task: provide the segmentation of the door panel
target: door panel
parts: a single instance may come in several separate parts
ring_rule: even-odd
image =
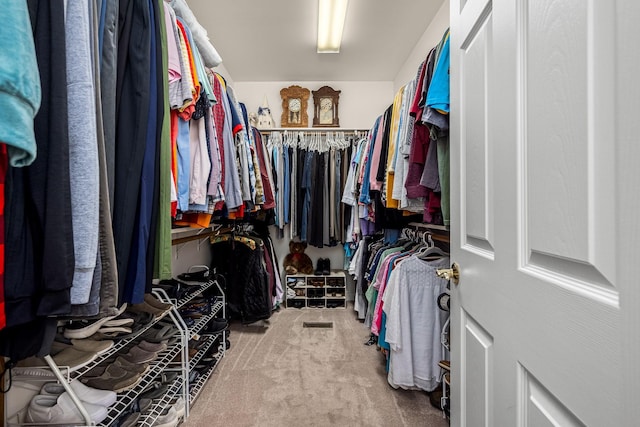
[[[452,211],[451,244],[452,259],[461,265],[460,285],[452,287],[452,426],[634,425],[621,403],[624,389],[629,391],[625,374],[631,360],[619,350],[625,347],[640,358],[640,345],[624,345],[628,341],[637,342],[638,328],[632,336],[622,319],[638,318],[625,313],[630,310],[640,311],[640,292],[637,285],[638,266],[619,262],[629,251],[638,254],[640,197],[630,200],[619,188],[629,188],[626,182],[640,183],[640,170],[625,163],[630,138],[639,112],[620,109],[620,101],[631,97],[628,86],[615,77],[625,68],[640,70],[640,55],[619,48],[621,41],[633,40],[629,24],[625,33],[619,29],[624,17],[615,14],[623,6],[630,7],[634,0],[451,0],[451,195]],[[618,223],[624,222],[634,237],[629,239]],[[636,206],[637,210],[620,211],[623,206]],[[640,142],[635,134],[635,153]],[[627,164],[623,174],[618,168]]]
[[[493,208],[492,173],[493,167],[490,152],[489,126],[490,113],[487,107],[487,71],[488,48],[491,42],[491,13],[482,13],[479,24],[473,26],[473,33],[468,35],[461,51],[462,70],[461,85],[461,139],[463,182],[461,198],[463,209],[461,221],[462,233],[465,238],[464,248],[493,260]]]
[[[519,180],[521,255],[521,268],[537,277],[616,306],[619,298],[613,288],[616,253],[613,243],[613,185],[615,169],[612,149],[605,143],[613,134],[613,119],[603,123],[595,112],[603,109],[613,111],[611,96],[602,94],[608,92],[609,79],[594,80],[594,76],[602,74],[600,62],[612,63],[613,45],[607,47],[603,41],[596,47],[585,42],[604,32],[599,27],[609,25],[605,8],[580,0],[568,2],[552,0],[538,1],[522,0],[519,8],[518,67],[520,71],[519,168]],[[602,14],[603,20],[593,18]]]
[[[468,385],[464,389],[462,396],[461,406],[465,421],[465,425],[494,426],[491,403],[493,395],[493,387],[491,382],[493,377],[493,339],[482,327],[463,311],[461,323],[464,327],[461,345],[461,350],[464,355],[464,366],[460,371],[460,376],[463,384]],[[474,422],[466,423],[469,419]]]
[[[519,374],[518,379],[520,392],[518,402],[519,406],[517,411],[520,413],[518,427],[543,426],[583,427],[584,425],[522,366],[519,364]]]

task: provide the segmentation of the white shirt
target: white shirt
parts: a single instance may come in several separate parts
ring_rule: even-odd
[[[435,270],[449,265],[449,257],[434,261],[424,261],[414,255],[399,263],[391,274],[383,299],[383,309],[387,316],[386,329],[386,340],[391,348],[388,382],[394,387],[417,388],[430,392],[437,388],[440,371],[438,365],[441,353],[440,334],[447,314],[437,307],[437,297],[446,290],[447,281],[436,276]]]

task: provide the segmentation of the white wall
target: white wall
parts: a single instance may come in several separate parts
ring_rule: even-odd
[[[445,0],[437,13],[399,71],[393,83],[394,94],[403,86],[413,79],[416,75],[418,67],[426,58],[430,50],[438,44],[442,37],[445,31],[449,27],[450,17],[449,9],[450,7],[450,0]]]
[[[172,246],[172,276],[175,277],[180,274],[188,272],[190,267],[198,265],[203,265],[210,266],[212,260],[209,239],[203,239],[201,240],[196,240]],[[194,269],[194,271],[201,270],[199,269]]]
[[[339,101],[339,113],[340,127],[350,129],[370,129],[378,115],[382,114],[391,102],[392,103],[394,94],[392,82],[364,82],[342,81],[320,82],[277,82],[235,82],[234,89],[238,100],[246,105],[248,112],[256,112],[262,104],[264,96],[266,95],[276,127],[280,127],[280,120],[282,112],[282,102],[280,94],[281,89],[294,85],[298,85],[311,91],[317,90],[326,85],[341,91]],[[308,108],[309,127],[312,127],[313,115],[313,96],[310,92]]]

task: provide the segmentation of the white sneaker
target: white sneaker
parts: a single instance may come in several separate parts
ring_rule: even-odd
[[[65,392],[59,396],[45,395],[36,395],[31,401],[28,408],[26,416],[26,422],[55,424],[84,423],[84,420],[79,410],[72,400],[68,393]],[[106,407],[91,404],[83,402],[85,409],[92,420],[96,424],[101,422],[107,418],[108,412]]]
[[[77,380],[70,382],[70,386],[81,401],[90,404],[100,406],[109,407],[115,403],[117,399],[117,394],[113,391],[105,390],[101,390],[89,387]],[[61,383],[46,383],[41,387],[40,395],[49,395],[58,397],[66,391]]]
[[[172,406],[170,406],[167,413],[158,417],[156,421],[153,425],[155,427],[176,427],[179,421],[179,418],[175,408]]]
[[[45,383],[42,387],[39,394],[42,395],[55,396],[56,398],[66,391],[65,390],[63,386],[59,383],[53,382],[49,383]]]
[[[172,405],[172,406],[176,411],[177,417],[179,418],[184,417],[185,413],[185,402],[183,398],[184,397],[179,397]]]
[[[69,384],[79,398],[84,402],[95,405],[106,407],[112,406],[117,400],[117,393],[109,390],[101,390],[89,387],[82,383],[78,380],[74,380]]]

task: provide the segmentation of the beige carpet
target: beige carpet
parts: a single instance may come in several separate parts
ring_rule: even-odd
[[[444,427],[448,425],[441,412],[432,406],[426,393],[418,391],[394,390],[387,384],[382,355],[372,346],[365,346],[368,336],[366,328],[357,319],[352,309],[291,309],[282,309],[273,314],[268,328],[232,324],[231,347],[211,377],[191,410],[190,418],[183,425],[187,427],[223,426],[227,427],[254,426],[406,426]],[[303,328],[304,322],[333,322],[333,329]]]

